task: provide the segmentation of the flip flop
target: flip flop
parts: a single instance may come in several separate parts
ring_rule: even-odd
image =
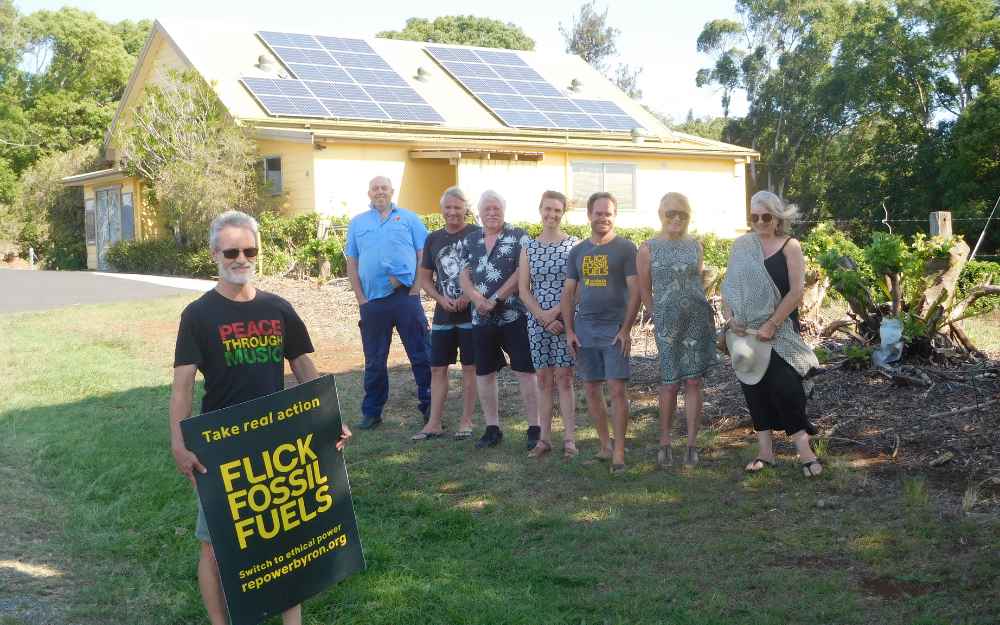
[[[527,454],[529,458],[540,458],[553,450],[549,442],[542,440],[538,440],[534,448]]]
[[[470,429],[461,429],[456,431],[453,435],[453,440],[463,440],[471,438],[473,431]]]
[[[623,475],[626,471],[626,464],[612,464],[610,471],[611,475]]]
[[[776,465],[773,461],[769,461],[759,457],[756,458],[748,464],[745,470],[748,473],[757,473],[764,470],[766,468],[770,468],[772,469],[776,467]],[[760,462],[762,466],[760,468],[754,469],[748,468],[754,465],[758,462]]]
[[[815,459],[799,464],[804,476],[809,479],[817,477],[821,475],[823,466],[817,459]],[[813,465],[818,466],[820,471],[814,473],[812,469]]]
[[[411,441],[417,441],[430,440],[439,438],[443,437],[444,433],[442,432],[418,432],[411,437]]]
[[[574,441],[565,441],[564,444],[564,450],[563,455],[565,459],[571,459],[576,457],[579,452],[576,446]]]

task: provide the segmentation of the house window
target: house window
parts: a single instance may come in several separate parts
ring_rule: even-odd
[[[95,199],[87,199],[85,202],[85,231],[86,243],[89,245],[96,245],[96,216]]]
[[[635,206],[637,167],[633,164],[597,162],[572,162],[572,202],[574,208],[586,209],[587,201],[591,194],[598,192],[610,192],[618,201],[618,210],[634,210]]]
[[[281,157],[266,157],[262,159],[263,181],[267,187],[268,191],[271,195],[278,195],[282,193],[282,182]]]

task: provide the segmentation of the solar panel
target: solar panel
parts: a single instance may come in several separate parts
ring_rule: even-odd
[[[508,83],[502,80],[496,79],[464,78],[460,80],[468,89],[474,93],[517,94],[516,90]]]
[[[304,98],[256,94],[255,96],[269,114],[276,116],[315,117],[323,118],[328,116],[328,112],[319,101],[313,98]]]
[[[364,40],[261,30],[257,35],[298,80],[246,77],[240,80],[269,115],[399,121],[426,123],[440,123],[445,120],[381,57]],[[472,60],[479,61],[473,53]]]
[[[332,52],[331,56],[337,60],[344,67],[362,68],[391,70],[390,66],[376,54],[364,54],[348,52]]]
[[[372,85],[367,85],[363,88],[373,100],[383,103],[387,102],[392,103],[403,103],[426,104],[425,100],[415,91],[410,88],[391,87]]]
[[[493,50],[476,50],[475,54],[483,62],[488,64],[507,65],[528,67],[527,63],[522,59],[516,53],[512,52]]]
[[[509,80],[519,80],[545,82],[545,78],[529,67],[520,67],[500,65],[492,65],[492,69],[503,78]]]
[[[443,122],[444,120],[431,106],[424,104],[404,104],[380,103],[381,107],[395,120],[426,122]]]
[[[601,125],[589,115],[582,113],[571,113],[549,112],[545,114],[560,128],[575,129],[594,129],[598,130],[602,129]]]
[[[516,92],[525,95],[545,96],[556,97],[564,97],[563,94],[556,89],[550,84],[546,82],[538,82],[510,81],[509,84],[514,88]]]
[[[360,85],[376,85],[397,86],[404,87],[409,85],[405,81],[394,72],[356,68],[348,68],[348,72]]]
[[[599,122],[606,130],[626,131],[630,131],[634,128],[641,127],[641,124],[631,117],[626,115],[594,115],[593,118]]]
[[[511,110],[497,109],[493,111],[509,126],[514,127],[545,128],[555,128],[556,126],[547,116],[540,112],[534,111]]]
[[[535,108],[542,111],[548,111],[572,113],[579,113],[580,110],[573,102],[566,98],[536,97],[529,97],[525,99]]]
[[[434,57],[442,61],[449,61],[477,63],[482,62],[481,58],[474,52],[468,49],[453,48],[435,47],[429,47],[428,49]]]
[[[613,102],[587,99],[571,100],[536,71],[515,52],[491,49],[467,49],[430,46],[425,50],[502,121],[510,127],[541,128],[556,128],[572,130],[593,130],[628,131],[641,125]]]
[[[329,50],[345,51],[349,52],[366,53],[374,54],[375,52],[364,40],[358,39],[323,36],[317,36],[316,38],[323,47]]]
[[[354,82],[344,69],[339,67],[327,66],[321,66],[301,64],[290,64],[289,68],[294,75],[300,79],[312,81],[339,82],[349,83]]]
[[[458,77],[498,78],[498,74],[485,64],[479,63],[469,63],[445,62],[444,65],[452,74]]]
[[[491,94],[486,93],[484,94],[477,94],[480,100],[492,108],[497,109],[508,109],[531,110],[535,108],[526,98],[516,95]]]
[[[592,114],[601,115],[628,115],[619,106],[612,102],[608,101],[598,100],[579,99],[573,101],[577,106],[584,111]]]
[[[330,115],[336,117],[354,119],[365,119],[388,120],[389,116],[382,108],[373,102],[361,102],[338,100],[322,100]]]

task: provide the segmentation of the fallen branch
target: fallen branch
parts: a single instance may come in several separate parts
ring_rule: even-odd
[[[949,416],[953,416],[973,412],[982,408],[996,403],[1000,403],[1000,396],[993,399],[973,405],[962,408],[957,408],[942,412],[933,414],[926,418],[934,419]]]

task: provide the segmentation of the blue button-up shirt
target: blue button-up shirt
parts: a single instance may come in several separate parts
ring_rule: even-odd
[[[352,218],[348,228],[345,255],[356,260],[362,289],[367,299],[372,300],[389,296],[394,289],[388,277],[393,276],[406,286],[412,286],[416,279],[416,254],[422,250],[427,236],[426,228],[415,213],[397,206],[393,202],[385,220],[381,216],[379,211],[370,205],[370,209]]]

